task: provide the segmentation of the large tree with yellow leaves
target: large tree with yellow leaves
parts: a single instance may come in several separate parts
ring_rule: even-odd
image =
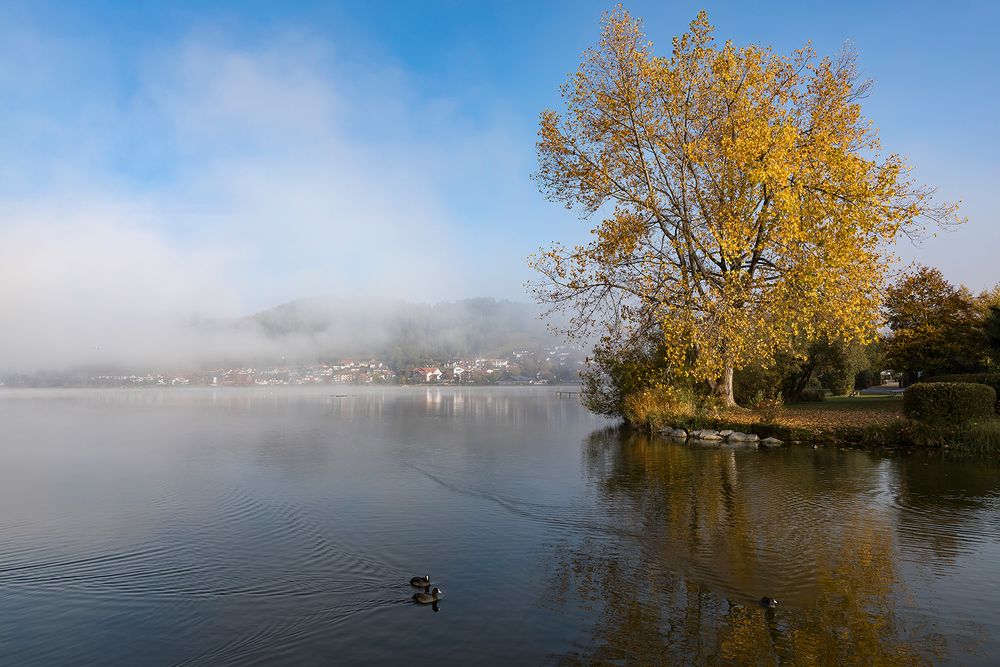
[[[732,372],[752,361],[770,358],[797,340],[819,336],[864,341],[875,333],[890,244],[900,233],[915,235],[928,219],[941,224],[957,223],[955,206],[932,204],[932,189],[914,184],[901,157],[882,154],[875,129],[862,115],[859,103],[870,87],[859,81],[853,52],[821,59],[808,47],[784,56],[760,46],[716,45],[706,13],[700,13],[686,34],[674,39],[671,56],[656,56],[638,21],[620,8],[604,17],[599,45],[585,52],[579,70],[563,85],[564,112],[545,110],[540,119],[537,180],[547,197],[581,209],[586,220],[598,219],[591,243],[570,248],[557,244],[530,259],[545,278],[533,285],[538,300],[571,315],[570,334],[601,335],[600,347],[614,351],[656,331],[673,374],[706,381],[716,395],[732,405]]]

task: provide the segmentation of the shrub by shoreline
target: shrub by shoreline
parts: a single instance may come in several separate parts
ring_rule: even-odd
[[[982,453],[1000,453],[1000,417],[994,416],[976,418],[960,423],[944,423],[928,424],[906,418],[903,414],[903,399],[896,397],[833,398],[821,402],[787,406],[771,405],[753,409],[724,409],[678,410],[676,404],[662,412],[648,409],[626,421],[631,427],[644,432],[659,432],[665,429],[682,428],[688,431],[702,429],[731,430],[755,434],[762,438],[776,438],[790,444],[848,445],[875,448],[943,448],[955,451]]]

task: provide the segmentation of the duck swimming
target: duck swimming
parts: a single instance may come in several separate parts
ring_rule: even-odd
[[[778,600],[774,599],[775,598],[765,596],[759,600],[759,604],[764,607],[771,609],[775,608],[778,604]]]
[[[412,577],[410,581],[411,586],[425,588],[430,586],[430,582],[429,575],[425,575],[424,577]]]
[[[440,598],[443,592],[438,588],[435,587],[430,593],[424,592],[420,592],[413,595],[412,598],[416,603],[423,604],[427,604],[436,603]]]

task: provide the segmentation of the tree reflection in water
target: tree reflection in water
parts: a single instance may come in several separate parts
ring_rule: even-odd
[[[586,445],[586,470],[610,530],[588,534],[580,543],[561,542],[555,554],[552,598],[564,611],[573,608],[598,619],[586,644],[556,660],[561,664],[627,663],[698,664],[923,664],[942,656],[945,642],[913,617],[896,612],[908,595],[897,569],[891,509],[872,500],[885,485],[886,468],[860,454],[845,457],[837,452],[700,450],[610,428],[593,434]],[[765,594],[780,600],[777,610],[764,609],[755,602]]]

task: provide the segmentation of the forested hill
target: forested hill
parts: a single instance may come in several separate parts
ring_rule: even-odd
[[[433,304],[414,304],[401,301],[321,298],[296,300],[249,316],[236,318],[194,319],[165,330],[160,338],[136,341],[143,344],[128,348],[122,344],[89,350],[73,363],[39,364],[35,369],[0,369],[0,383],[9,386],[82,386],[98,375],[121,376],[164,372],[182,374],[198,369],[269,367],[349,360],[378,360],[397,372],[407,372],[415,367],[482,357],[509,358],[514,351],[538,352],[565,342],[549,334],[536,305],[489,298],[478,298]]]
[[[297,355],[340,356],[373,356],[400,367],[473,355],[491,356],[505,354],[517,349],[537,349],[562,342],[549,334],[536,305],[489,298],[478,298],[432,304],[415,304],[398,301],[362,301],[328,298],[316,298],[293,301],[245,318],[237,325],[246,332],[258,333],[274,342],[286,341]]]

